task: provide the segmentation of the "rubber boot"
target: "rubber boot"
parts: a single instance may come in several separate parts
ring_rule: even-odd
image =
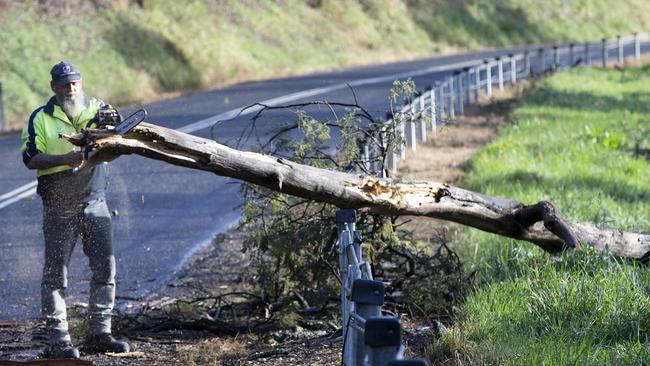
[[[44,357],[51,359],[79,359],[80,355],[79,350],[70,342],[58,342],[49,346],[49,348],[44,352]]]
[[[86,337],[84,345],[84,350],[91,352],[99,352],[104,353],[108,352],[115,353],[123,353],[131,351],[128,342],[120,341],[116,340],[110,333],[102,333],[100,334],[91,334]]]

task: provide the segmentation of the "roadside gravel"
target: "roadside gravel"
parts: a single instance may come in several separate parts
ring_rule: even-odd
[[[340,334],[331,327],[309,329],[298,326],[286,333],[270,332],[266,334],[240,334],[232,336],[216,336],[210,332],[189,330],[171,330],[154,332],[134,331],[127,326],[122,328],[118,320],[115,333],[120,338],[128,338],[135,352],[124,355],[99,355],[82,353],[82,358],[98,365],[110,366],[127,365],[333,365],[340,363],[341,345]],[[481,106],[466,108],[466,115],[443,127],[424,144],[418,145],[417,151],[407,153],[407,161],[400,163],[399,174],[410,179],[442,181],[459,184],[462,180],[468,160],[475,150],[491,140],[500,126],[504,125],[511,95],[504,95],[497,98],[502,100]],[[233,227],[229,232],[218,235],[209,246],[202,249],[188,261],[176,279],[155,298],[128,301],[125,312],[154,307],[180,299],[247,290],[252,286],[247,281],[250,275],[249,258],[241,251],[245,233]],[[34,360],[44,346],[42,322],[36,319],[0,323],[0,360]],[[454,232],[454,224],[433,221],[428,218],[407,218],[404,227],[413,232],[417,238],[425,241],[441,231]],[[405,341],[410,355],[422,357],[432,335],[431,331],[421,330],[405,321]],[[84,316],[86,309],[83,305],[70,306],[71,334],[77,339],[82,338],[85,327]]]

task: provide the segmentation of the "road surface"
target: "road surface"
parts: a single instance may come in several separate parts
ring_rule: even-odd
[[[196,250],[209,242],[215,234],[225,231],[239,219],[241,202],[238,182],[209,173],[182,168],[137,156],[123,156],[111,163],[111,182],[108,195],[109,208],[114,209],[114,249],[117,261],[117,298],[142,298],[162,290],[172,280],[184,261]],[[360,104],[378,117],[383,117],[387,109],[389,90],[394,80],[411,76],[420,90],[460,68],[481,62],[487,58],[519,52],[524,49],[503,49],[395,63],[362,67],[297,77],[250,82],[144,105],[149,114],[147,121],[208,138],[213,134],[217,140],[231,145],[240,135],[251,115],[244,115],[231,119],[241,108],[256,102],[276,105],[313,100],[353,103],[355,94]],[[24,168],[20,154],[20,133],[0,134],[0,295],[0,320],[40,316],[40,281],[43,259],[42,219],[40,198],[34,194],[35,172]],[[69,268],[69,302],[87,302],[89,274],[87,262],[78,243]],[[257,123],[262,133],[285,121],[291,115],[277,112]],[[596,63],[599,56],[597,48],[593,47],[593,59]],[[128,115],[131,110],[127,108],[121,112]],[[613,50],[609,60],[616,59]],[[648,51],[648,45],[643,44],[643,51]],[[221,120],[215,128],[209,128]]]

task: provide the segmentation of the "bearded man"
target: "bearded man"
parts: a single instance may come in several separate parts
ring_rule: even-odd
[[[80,71],[74,64],[62,61],[52,67],[50,85],[54,95],[46,104],[33,112],[22,132],[22,149],[23,161],[28,168],[37,170],[37,191],[43,203],[44,263],[41,289],[42,313],[46,321],[49,343],[46,356],[52,358],[79,358],[79,350],[73,346],[69,332],[66,313],[65,292],[67,285],[67,267],[78,238],[82,241],[84,254],[88,257],[91,273],[89,307],[89,325],[83,349],[93,352],[129,352],[129,344],[114,339],[111,334],[111,317],[115,296],[115,259],[113,255],[111,219],[105,198],[108,174],[108,163],[103,163],[93,167],[77,169],[83,162],[82,153],[70,143],[60,138],[58,134],[71,134],[89,126],[100,108],[106,106],[100,99],[84,97]]]

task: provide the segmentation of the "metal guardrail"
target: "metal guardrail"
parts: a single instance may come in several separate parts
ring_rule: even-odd
[[[435,134],[439,125],[462,114],[466,105],[481,102],[482,97],[492,97],[495,87],[502,92],[507,84],[514,85],[519,81],[550,72],[582,66],[592,66],[594,61],[600,61],[603,67],[608,67],[612,53],[618,64],[624,64],[626,48],[632,48],[633,57],[638,60],[641,56],[641,39],[650,40],[650,33],[636,34],[625,37],[618,36],[615,40],[604,39],[599,42],[542,47],[478,62],[473,66],[455,70],[441,81],[436,81],[416,98],[405,100],[398,112],[386,117],[397,124],[396,134],[401,138],[402,144],[390,150],[384,166],[378,166],[376,155],[368,144],[363,147],[363,156],[369,170],[385,174],[396,170],[397,162],[406,158],[406,149],[417,150],[417,141],[426,142],[428,132]],[[370,264],[363,259],[361,234],[356,229],[356,215],[353,209],[339,209],[336,214],[339,233],[339,260],[342,285],[341,294],[341,314],[343,334],[343,345],[342,364],[348,366],[426,366],[427,362],[421,359],[403,360],[404,347],[401,343],[401,326],[398,318],[381,316],[384,293],[384,283],[373,280]]]
[[[576,67],[593,65],[594,61],[600,61],[601,67],[607,67],[613,61],[620,65],[624,65],[626,51],[635,59],[641,59],[641,40],[650,41],[650,33],[646,32],[625,36],[619,36],[614,39],[603,39],[598,42],[574,43],[528,49],[520,53],[507,55],[479,61],[475,65],[457,70],[428,86],[424,92],[412,100],[405,100],[402,107],[393,115],[388,117],[398,124],[397,131],[404,143],[399,146],[383,146],[390,150],[384,166],[370,164],[369,169],[376,172],[382,171],[382,175],[396,170],[398,161],[406,159],[406,149],[417,150],[417,141],[426,141],[428,130],[435,135],[439,126],[448,120],[452,120],[458,115],[463,115],[466,106],[480,103],[483,96],[492,97],[495,88],[502,92],[507,84],[513,85],[522,80],[552,72]],[[376,161],[379,154],[368,146],[363,146],[364,160],[370,162]]]
[[[385,317],[381,315],[381,308],[384,298],[384,283],[373,280],[370,264],[363,260],[362,241],[360,232],[356,230],[356,214],[354,209],[339,209],[336,214],[339,236],[339,258],[341,281],[341,312],[343,339],[342,363],[346,366],[427,366],[427,362],[423,360],[403,360],[404,347],[401,342],[401,325],[399,319],[394,317]]]

